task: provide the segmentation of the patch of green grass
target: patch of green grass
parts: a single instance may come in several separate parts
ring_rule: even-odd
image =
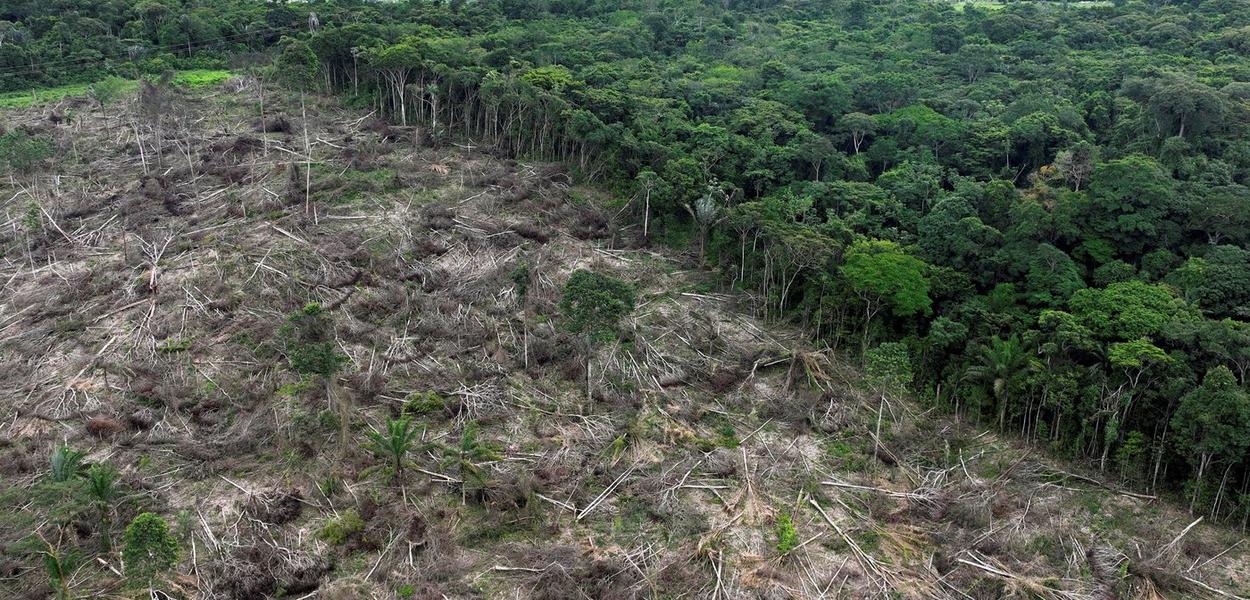
[[[280,396],[294,398],[306,391],[312,389],[312,382],[306,378],[299,381],[285,384],[281,386],[276,390],[276,394]]]
[[[618,512],[612,523],[612,529],[615,534],[629,536],[643,532],[646,525],[650,519],[649,508],[645,502],[633,497],[623,497],[618,502]]]
[[[68,97],[85,96],[91,84],[81,83],[30,90],[25,90],[0,93],[0,108],[23,108],[55,102]],[[184,88],[192,89],[216,85],[228,79],[233,73],[226,70],[216,70],[201,69],[177,72],[173,81],[174,85]],[[138,88],[138,81],[128,80],[123,91],[129,94]]]
[[[1057,536],[1046,534],[1042,534],[1030,540],[1027,546],[1028,550],[1034,554],[1045,558],[1053,565],[1062,565],[1066,557],[1065,549]]]
[[[157,347],[157,351],[163,353],[175,353],[187,351],[191,346],[192,340],[180,338],[167,340],[165,343]]]
[[[856,542],[865,553],[872,554],[876,554],[880,548],[881,536],[875,531],[866,529],[858,531],[853,534]]]
[[[176,74],[173,81],[175,85],[182,87],[191,89],[216,85],[225,81],[231,77],[232,73],[227,70],[198,69],[194,70],[181,71]]]
[[[314,185],[314,199],[319,202],[323,202],[335,205],[345,205],[359,201],[367,194],[380,194],[398,189],[402,184],[394,169],[386,168],[371,170],[358,170],[350,169],[343,171],[323,165],[317,165],[313,167]]]
[[[840,471],[847,472],[866,472],[869,467],[866,451],[856,447],[846,440],[835,440],[826,442],[826,451]]]
[[[471,547],[510,541],[523,541],[532,539],[540,533],[540,524],[534,519],[529,517],[515,518],[506,515],[499,518],[478,521],[481,526],[468,532],[462,543]]]
[[[317,536],[332,545],[340,545],[346,541],[352,536],[364,530],[364,522],[358,513],[353,510],[348,510],[343,512],[340,517],[330,520],[318,531]]]

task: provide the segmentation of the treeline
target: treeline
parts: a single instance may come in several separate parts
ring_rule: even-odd
[[[247,22],[279,23],[290,31],[240,45],[274,52],[274,74],[291,85],[340,95],[410,127],[431,143],[464,140],[519,156],[568,162],[583,179],[619,189],[650,241],[689,247],[734,286],[755,294],[769,317],[793,320],[827,343],[854,353],[906,348],[911,388],[931,400],[1090,464],[1144,489],[1180,490],[1196,510],[1243,522],[1250,514],[1250,249],[1250,1],[1232,0],[1154,3],[1017,2],[983,7],[924,1],[628,2],[541,1],[260,4],[209,0],[176,6],[145,22],[142,2],[107,19],[89,2],[75,10],[108,25],[84,45],[108,46],[143,28],[145,44],[169,47],[159,35],[171,19],[245,11],[249,19],[215,26],[222,35]],[[20,52],[47,52],[53,15],[10,26],[26,33]],[[185,58],[227,59],[215,49],[197,54],[192,44]]]

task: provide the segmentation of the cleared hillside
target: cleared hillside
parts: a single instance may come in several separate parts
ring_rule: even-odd
[[[623,201],[572,184],[559,166],[495,158],[467,145],[416,146],[414,130],[384,125],[372,115],[268,90],[263,124],[256,82],[239,79],[192,94],[157,89],[159,120],[131,101],[105,116],[81,98],[0,113],[5,127],[52,140],[56,157],[0,183],[0,419],[0,492],[3,553],[0,597],[43,598],[54,592],[40,552],[80,558],[62,581],[75,597],[148,597],[148,586],[127,583],[123,531],[140,512],[162,516],[179,546],[176,567],[155,577],[150,588],[180,598],[1211,598],[1250,593],[1244,540],[1232,529],[1209,528],[1166,500],[1120,491],[966,422],[957,422],[865,378],[785,325],[760,319],[746,297],[726,292],[696,254],[640,246],[637,223],[621,216]],[[634,286],[637,306],[618,325],[618,339],[593,346],[565,330],[560,304],[564,283],[578,269],[611,275]],[[59,480],[49,461],[62,443],[118,470],[117,496],[103,507],[89,499],[76,472]],[[370,442],[403,415],[416,433],[398,474]],[[309,348],[343,358],[330,377],[298,374],[299,353]],[[103,528],[111,529],[115,548],[102,550]]]

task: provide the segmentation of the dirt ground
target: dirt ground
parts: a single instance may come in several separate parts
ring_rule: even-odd
[[[257,82],[236,79],[205,93],[163,92],[160,118],[133,102],[103,115],[83,100],[0,113],[0,124],[54,140],[57,155],[34,173],[11,174],[0,183],[0,451],[0,598],[43,598],[52,593],[42,559],[30,551],[32,536],[85,557],[69,577],[76,597],[130,597],[118,551],[99,550],[100,521],[47,483],[49,456],[63,443],[119,468],[124,495],[110,509],[115,537],[140,511],[164,515],[180,543],[180,563],[156,588],[182,598],[1216,598],[1250,594],[1247,544],[1235,524],[1198,524],[1172,500],[1145,497],[903,398],[880,399],[834,352],[812,348],[796,328],[756,318],[752,298],[722,289],[692,254],[640,244],[631,204],[574,183],[561,167],[494,156],[468,144],[432,147],[414,130],[388,126],[366,112],[267,89],[263,122]],[[564,281],[578,268],[611,274],[635,286],[639,305],[622,325],[622,341],[591,349],[561,328],[557,306]],[[289,316],[313,301],[323,308],[335,348],[347,361],[329,382],[295,374],[280,339]],[[409,414],[421,433],[401,478],[367,448],[368,435]]]

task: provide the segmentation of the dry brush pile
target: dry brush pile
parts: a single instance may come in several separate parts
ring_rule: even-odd
[[[744,296],[722,293],[693,256],[644,248],[611,199],[575,185],[560,167],[491,156],[467,144],[431,148],[413,132],[309,98],[266,89],[262,114],[259,81],[239,80],[195,97],[156,85],[107,119],[79,101],[3,114],[4,125],[51,141],[56,158],[0,184],[0,455],[1,517],[0,596],[158,597],[215,598],[1008,598],[1182,598],[1246,593],[1245,548],[1231,532],[1198,526],[1158,499],[1124,493],[870,386],[830,352],[813,350],[795,330],[748,316]],[[559,308],[564,283],[578,269],[613,275],[635,288],[638,301],[610,344],[591,344],[565,330]],[[124,526],[145,511],[163,516],[178,547],[176,566],[137,587],[122,553]],[[110,503],[91,503],[76,483],[88,464],[113,465],[119,474]],[[68,474],[48,460],[62,446],[85,453]],[[98,542],[105,527],[119,540],[109,550]],[[47,557],[68,568],[52,575]]]

